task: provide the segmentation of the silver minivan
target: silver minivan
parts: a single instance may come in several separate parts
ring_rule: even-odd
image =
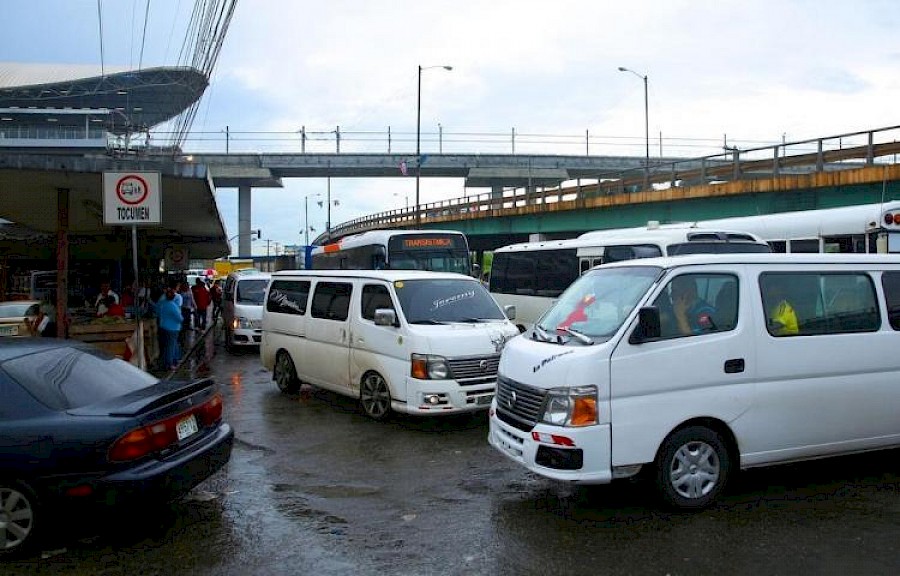
[[[231,351],[238,347],[257,346],[261,343],[261,322],[263,305],[266,288],[270,278],[270,274],[260,272],[256,270],[243,270],[234,272],[228,275],[225,281],[223,291],[222,314],[225,336],[225,345],[227,350]]]

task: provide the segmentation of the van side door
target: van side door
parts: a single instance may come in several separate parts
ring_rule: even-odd
[[[393,298],[387,285],[372,281],[363,284],[358,296],[359,305],[354,313],[360,316],[353,325],[350,349],[351,386],[354,390],[358,390],[363,377],[369,371],[377,372],[386,380],[390,389],[392,398],[402,401],[405,397],[405,378],[410,370],[407,338],[403,337],[400,325],[400,310]],[[397,320],[394,326],[375,325],[375,310],[388,309],[394,310]]]
[[[347,393],[349,385],[350,306],[354,283],[347,281],[319,280],[314,286],[307,325],[308,357],[307,367],[305,371],[311,384],[342,393]]]
[[[713,270],[709,267],[699,267],[670,274],[651,303],[660,310],[661,337],[633,344],[627,336],[637,328],[635,323],[613,352],[611,364],[612,464],[616,466],[651,462],[664,438],[678,425],[694,418],[713,418],[728,423],[747,410],[753,399],[755,363],[755,338],[750,311],[747,281],[742,277],[742,269]]]

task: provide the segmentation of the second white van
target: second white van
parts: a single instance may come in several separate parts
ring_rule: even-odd
[[[520,333],[506,316],[514,311],[503,311],[478,280],[460,274],[411,271],[336,270],[332,271],[284,271],[274,273],[267,291],[262,321],[261,361],[284,393],[296,392],[303,382],[359,399],[362,412],[374,419],[383,419],[392,411],[417,415],[452,414],[487,409],[493,399],[501,350],[507,341]]]
[[[226,278],[223,289],[222,314],[226,349],[230,351],[240,347],[259,346],[261,339],[261,321],[265,291],[270,278],[270,274],[251,270],[230,273]]]

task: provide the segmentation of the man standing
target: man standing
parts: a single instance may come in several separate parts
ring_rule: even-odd
[[[195,285],[191,288],[195,306],[195,327],[201,331],[205,331],[207,327],[207,312],[210,302],[210,294],[203,279],[199,276],[195,281]]]
[[[176,291],[176,284],[173,282],[168,285],[164,294],[157,303],[157,319],[162,351],[162,369],[171,370],[176,368],[180,359],[180,352],[178,338],[183,320],[179,296]]]
[[[221,313],[221,309],[223,294],[223,292],[220,279],[215,279],[210,290],[210,295],[213,308],[212,313],[212,319],[214,325],[216,323]]]

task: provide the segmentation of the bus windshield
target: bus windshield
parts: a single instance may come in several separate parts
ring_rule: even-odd
[[[388,242],[388,253],[387,268],[398,270],[420,270],[458,273],[469,275],[470,269],[468,248],[464,236],[460,235],[438,234],[418,234],[416,235],[397,235],[390,238]]]
[[[661,268],[652,266],[620,268],[595,268],[578,279],[564,292],[555,305],[546,312],[536,325],[539,330],[553,337],[572,331],[591,338],[608,339],[616,332],[638,303],[661,274]]]

